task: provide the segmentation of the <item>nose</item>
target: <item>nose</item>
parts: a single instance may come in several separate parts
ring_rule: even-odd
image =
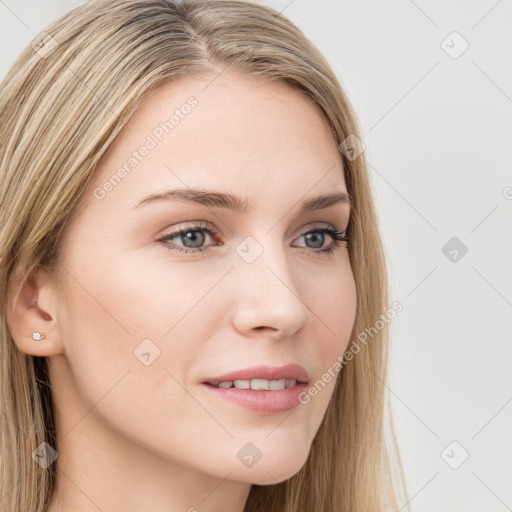
[[[271,248],[271,242],[266,243],[262,253],[251,263],[244,256],[244,252],[239,252],[242,256],[234,258],[234,268],[230,273],[231,289],[235,291],[232,296],[234,313],[232,319],[235,329],[245,336],[260,336],[264,333],[277,339],[285,338],[291,336],[309,323],[314,315],[306,297],[301,296],[302,290],[306,285],[304,280],[300,283],[297,275],[295,275],[282,245],[275,240]],[[255,250],[254,245],[251,250]]]

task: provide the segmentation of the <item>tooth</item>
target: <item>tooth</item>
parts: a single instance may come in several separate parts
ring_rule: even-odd
[[[249,380],[235,380],[234,383],[235,388],[240,389],[250,389],[251,387],[251,381]]]
[[[252,379],[251,382],[251,388],[257,390],[263,389],[268,391],[269,387],[269,381],[264,379]]]
[[[297,381],[294,379],[266,380],[268,379],[253,379],[249,380],[226,381],[218,383],[216,387],[227,389],[233,387],[240,389],[269,390],[280,390],[292,387],[296,385]]]
[[[297,381],[294,379],[286,379],[286,388],[287,388],[295,386]]]
[[[278,390],[283,389],[285,388],[286,380],[287,379],[281,379],[279,380],[274,380],[270,381],[269,385],[269,389],[272,390]]]

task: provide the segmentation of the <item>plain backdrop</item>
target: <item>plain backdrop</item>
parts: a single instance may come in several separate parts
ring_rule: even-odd
[[[274,0],[262,2],[282,12],[298,25],[329,60],[356,110],[362,132],[388,260],[393,300],[399,300],[404,309],[390,323],[392,343],[389,390],[406,473],[411,509],[416,512],[500,512],[512,509],[512,177],[512,1],[341,0]],[[19,53],[48,23],[79,3],[75,0],[0,0],[0,77],[4,75]]]

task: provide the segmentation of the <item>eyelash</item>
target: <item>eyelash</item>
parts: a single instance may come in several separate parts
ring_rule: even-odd
[[[218,234],[218,230],[206,226],[208,225],[195,224],[170,233],[157,240],[163,243],[171,250],[175,250],[186,253],[205,253],[210,250],[207,248],[188,248],[184,249],[179,246],[174,247],[168,244],[169,240],[184,235],[189,232],[198,231],[202,231],[206,232],[213,237]],[[328,227],[322,227],[320,228],[315,228],[302,234],[301,237],[313,233],[321,233],[330,235],[334,242],[330,247],[320,250],[311,249],[312,252],[324,255],[332,255],[335,249],[343,247],[336,242],[348,242],[347,229],[341,231]],[[306,247],[301,247],[304,249],[309,249]]]

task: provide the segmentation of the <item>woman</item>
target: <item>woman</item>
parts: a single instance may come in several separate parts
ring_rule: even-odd
[[[136,511],[368,511],[397,510],[396,491],[384,430],[387,324],[362,346],[353,343],[389,308],[383,253],[356,118],[330,66],[295,25],[271,8],[243,1],[98,0],[79,6],[52,24],[22,53],[0,85],[1,164],[1,269],[4,286],[1,348],[2,510],[45,511],[75,510]]]

